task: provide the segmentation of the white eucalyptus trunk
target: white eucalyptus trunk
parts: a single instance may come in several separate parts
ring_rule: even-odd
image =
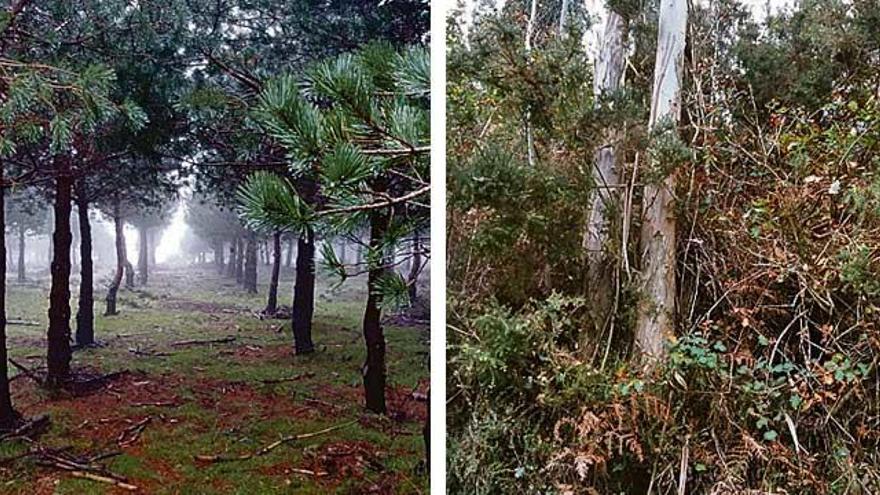
[[[592,176],[595,189],[589,198],[588,217],[584,238],[584,248],[586,252],[589,290],[594,296],[595,318],[598,325],[604,326],[611,310],[613,292],[610,267],[606,265],[609,258],[605,251],[611,231],[611,215],[615,212],[619,199],[620,174],[618,168],[616,152],[614,145],[619,136],[613,129],[605,130],[602,146],[595,151]],[[594,94],[597,99],[620,90],[624,72],[624,39],[626,23],[622,16],[611,10],[606,20],[605,30],[600,42],[600,47],[596,60],[594,78]]]
[[[562,0],[560,15],[559,26],[559,34],[564,36],[565,29],[565,25],[567,17],[569,6],[569,0]]]
[[[649,363],[654,363],[665,356],[667,342],[672,335],[676,293],[675,266],[676,226],[673,194],[676,182],[676,173],[672,172],[658,184],[647,184],[644,189],[643,208],[643,222],[641,232],[641,253],[642,297],[639,303],[635,339],[636,346]],[[660,123],[670,121],[677,124],[681,114],[681,88],[687,19],[687,0],[661,0],[660,8],[657,50],[649,127],[654,128]],[[672,128],[667,132],[677,132]]]
[[[535,166],[536,160],[533,133],[531,122],[531,111],[527,109],[525,119],[526,134],[527,140],[527,146],[528,162],[531,167]],[[525,41],[525,48],[527,55],[530,55],[532,44],[532,39],[537,10],[537,0],[531,0],[530,14],[527,23]]]

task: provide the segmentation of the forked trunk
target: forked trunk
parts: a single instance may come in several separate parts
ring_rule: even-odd
[[[666,342],[673,334],[676,289],[675,270],[676,224],[673,195],[676,183],[676,172],[673,171],[659,183],[646,184],[643,197],[643,211],[644,217],[641,232],[641,251],[642,297],[639,303],[635,336],[636,346],[643,355],[647,364],[651,366],[666,355]],[[649,128],[659,125],[677,125],[680,114],[681,87],[687,18],[687,0],[662,0],[660,6],[659,29]],[[677,132],[672,126],[667,132]],[[660,164],[649,164],[654,168]]]
[[[115,207],[113,216],[115,231],[115,244],[117,267],[110,285],[106,299],[106,308],[105,315],[114,315],[118,313],[116,305],[118,291],[120,288],[124,274],[126,262],[126,249],[124,235],[124,223],[120,215],[118,203]]]
[[[293,304],[292,309],[292,325],[295,350],[297,354],[304,354],[314,352],[311,330],[314,307],[315,273],[315,254],[314,231],[309,227],[298,239],[296,263],[296,269]]]
[[[362,370],[365,391],[366,405],[367,409],[376,413],[382,414],[386,413],[385,390],[386,375],[385,360],[386,351],[383,327],[381,321],[381,307],[382,303],[381,280],[385,273],[385,253],[382,253],[382,240],[388,228],[390,217],[389,212],[381,209],[370,212],[370,250],[382,254],[369,269],[368,278],[368,297],[363,319],[363,330],[366,347],[366,359]]]
[[[6,238],[5,229],[5,189],[2,163],[0,163],[0,237],[0,274],[5,274],[0,279],[0,430],[11,430],[19,423],[20,416],[14,408],[12,402],[8,374],[6,334],[6,306],[5,302],[6,288],[6,249],[5,244]]]
[[[77,316],[77,327],[75,336],[76,344],[81,347],[94,344],[94,302],[92,244],[90,222],[88,214],[88,203],[84,197],[85,191],[80,183],[77,194],[77,204],[80,236],[81,278]]]
[[[70,344],[70,291],[69,287],[71,266],[70,255],[72,238],[70,222],[72,191],[72,179],[70,173],[70,165],[67,157],[59,157],[55,158],[56,188],[54,211],[53,258],[51,265],[51,280],[50,297],[48,313],[49,325],[47,338],[48,342],[47,363],[47,386],[58,387],[68,379],[70,372],[71,349]]]
[[[273,259],[271,275],[268,291],[267,305],[263,313],[270,314],[274,314],[277,310],[277,296],[278,282],[280,273],[281,261],[281,232],[275,231],[273,235],[273,250],[272,259]]]

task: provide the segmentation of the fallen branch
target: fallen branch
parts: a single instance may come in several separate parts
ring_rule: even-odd
[[[72,476],[79,478],[91,480],[110,484],[128,491],[139,491],[138,487],[124,481],[110,477],[101,475],[88,471],[77,471],[69,471]]]
[[[41,385],[43,384],[43,379],[34,372],[28,368],[22,365],[11,358],[7,358],[9,362],[26,376],[32,379],[37,383]]]
[[[211,455],[199,455],[195,456],[195,460],[206,462],[218,462],[241,461],[264,455],[278,447],[286,443],[318,436],[332,432],[355,424],[358,420],[354,420],[349,422],[327,428],[313,432],[303,434],[286,436],[252,453],[235,456]]]
[[[132,407],[178,407],[181,405],[175,401],[158,401],[154,402],[143,402],[133,403],[129,405]]]
[[[9,319],[5,322],[9,325],[26,326],[42,326],[42,324],[38,322],[29,320],[17,319]]]
[[[316,373],[310,372],[306,372],[292,377],[272,379],[267,379],[261,380],[262,383],[267,384],[275,384],[287,382],[291,382],[314,377]]]
[[[228,343],[232,342],[236,340],[236,336],[228,336],[228,337],[206,340],[190,340],[174,342],[169,345],[174,346],[202,345],[208,344],[223,343]]]
[[[152,417],[148,416],[137,423],[122,431],[117,438],[117,444],[123,447],[130,445],[136,442],[146,427],[151,421]]]
[[[44,414],[27,421],[13,430],[0,435],[0,440],[4,440],[17,437],[26,436],[31,432],[41,430],[49,425],[49,416]]]
[[[162,357],[171,356],[171,353],[159,352],[141,350],[137,348],[129,348],[127,351],[138,356],[153,357]]]

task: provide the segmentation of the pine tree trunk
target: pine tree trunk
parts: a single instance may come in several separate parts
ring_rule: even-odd
[[[5,196],[5,190],[3,168],[4,164],[0,163],[0,237],[0,272],[5,276],[0,277],[0,430],[11,430],[19,423],[20,416],[14,408],[12,402],[8,374],[6,326],[6,303],[5,299],[6,293],[6,250],[5,243],[6,239]]]
[[[292,238],[288,238],[287,243],[287,249],[286,254],[285,267],[292,267],[292,260],[294,249],[294,244]]]
[[[417,284],[422,262],[421,255],[421,241],[420,232],[417,230],[414,234],[413,238],[411,264],[410,271],[407,280],[410,305],[414,304],[417,298]]]
[[[367,356],[362,371],[365,391],[366,405],[367,409],[376,413],[382,414],[386,413],[385,392],[386,373],[385,360],[386,349],[381,317],[382,294],[380,288],[380,281],[385,272],[385,260],[383,255],[376,265],[371,266],[368,275],[368,297],[363,319],[363,331],[365,340]],[[382,248],[382,241],[388,228],[390,219],[389,212],[381,209],[370,212],[370,249],[379,252]]]
[[[226,276],[230,278],[234,277],[236,272],[235,264],[237,259],[236,256],[236,246],[237,240],[234,238],[230,241],[229,262],[227,266]]]
[[[247,236],[246,243],[247,241],[244,277],[244,287],[247,292],[255,294],[257,293],[257,276],[258,254],[257,252],[259,248],[256,236],[252,231]]]
[[[51,282],[49,308],[48,312],[49,322],[47,339],[48,343],[47,362],[47,385],[54,387],[60,386],[68,379],[70,372],[71,349],[70,344],[70,275],[71,267],[70,254],[72,238],[70,222],[72,191],[72,179],[70,175],[70,165],[67,157],[55,157],[56,189],[54,208],[53,258],[51,266]]]
[[[243,270],[244,258],[245,256],[244,243],[242,238],[238,237],[236,240],[236,253],[235,274],[236,282],[242,285],[244,281]]]
[[[224,244],[222,240],[215,240],[214,245],[214,262],[219,274],[222,275],[224,272],[225,267],[224,254],[223,250],[224,248]]]
[[[613,214],[619,213],[619,191],[620,177],[614,145],[619,136],[612,129],[604,132],[604,144],[595,151],[592,178],[595,189],[589,199],[589,217],[584,238],[587,268],[587,287],[593,310],[592,318],[599,332],[603,330],[612,316],[613,292],[613,253],[608,253]],[[608,15],[595,69],[594,94],[597,100],[612,95],[620,89],[624,70],[624,39],[626,24],[622,16],[611,10]],[[584,350],[590,349],[591,345],[583,345]],[[586,335],[596,335],[593,331]]]
[[[292,326],[294,338],[294,343],[296,354],[305,354],[315,351],[311,333],[312,319],[314,308],[315,273],[315,253],[314,232],[309,227],[304,234],[299,237],[297,246],[296,271],[293,302],[292,307]]]
[[[75,337],[76,344],[81,347],[94,344],[94,308],[92,242],[90,223],[88,212],[88,203],[85,198],[85,191],[80,183],[77,194],[77,202],[80,236],[81,278],[77,316],[77,327]]]
[[[106,299],[106,308],[105,315],[114,315],[118,314],[116,305],[118,292],[121,286],[126,264],[126,249],[124,235],[124,223],[120,215],[119,204],[115,205],[113,217],[115,230],[115,246],[117,265],[114,277],[111,282]]]
[[[18,253],[17,276],[18,282],[26,282],[25,254],[26,244],[26,230],[24,226],[20,224],[18,235]]]
[[[676,186],[676,173],[672,172],[659,183],[646,184],[644,191],[643,208],[644,218],[641,231],[641,251],[642,297],[639,303],[635,337],[636,345],[649,366],[666,356],[666,342],[673,334],[676,291],[675,269],[676,225],[673,194]],[[687,0],[661,0],[653,92],[649,127],[653,128],[659,124],[678,123],[680,112],[681,88],[687,17]],[[676,132],[674,127],[667,132]]]
[[[266,308],[264,309],[264,313],[269,315],[274,314],[277,310],[277,298],[278,286],[281,264],[281,235],[280,231],[275,231],[273,235],[273,261]]]
[[[144,227],[140,227],[138,231],[139,235],[138,271],[138,281],[139,285],[146,286],[148,282],[149,246],[149,237],[148,228]]]

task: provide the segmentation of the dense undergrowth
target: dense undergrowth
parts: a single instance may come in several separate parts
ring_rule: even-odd
[[[646,127],[653,47],[645,42],[656,19],[649,4],[631,19],[629,88],[612,103],[591,98],[591,66],[583,55],[571,55],[580,38],[567,42],[545,25],[535,54],[524,54],[518,33],[494,48],[482,36],[522,28],[522,4],[477,18],[466,48],[455,16],[449,34],[449,296],[449,486],[452,493],[773,493],[880,493],[880,383],[877,372],[880,336],[880,95],[877,91],[880,36],[870,24],[880,13],[871,2],[805,2],[797,9],[757,24],[737,2],[723,1],[692,12],[680,143],[653,143]],[[666,361],[646,372],[632,353],[633,306],[638,298],[638,215],[644,170],[634,177],[636,165],[658,150],[678,176],[677,326]],[[616,309],[610,326],[596,325],[580,247],[596,131],[611,123],[621,131],[622,173],[633,208],[618,213],[614,239]],[[530,167],[525,152],[522,115],[537,101],[550,110],[534,123],[538,162]]]

